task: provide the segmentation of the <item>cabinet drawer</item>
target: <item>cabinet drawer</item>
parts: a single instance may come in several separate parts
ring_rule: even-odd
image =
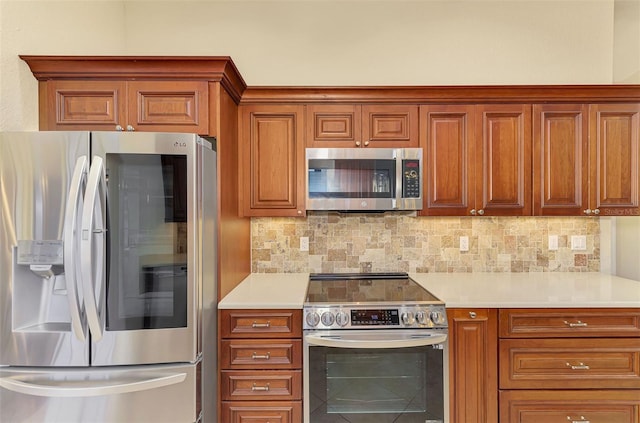
[[[499,314],[499,337],[504,338],[573,337],[640,337],[640,308],[634,309],[533,309],[500,309]]]
[[[302,335],[302,310],[221,310],[221,338],[278,338],[295,337],[300,338]]]
[[[302,366],[302,341],[298,339],[294,340],[284,339],[253,340],[235,339],[226,339],[221,341],[220,362],[221,367],[227,369],[300,369]]]
[[[555,391],[500,391],[500,421],[512,423],[611,423],[640,423],[640,391],[568,391],[559,390]]]
[[[286,371],[229,371],[223,370],[221,373],[221,400],[301,400],[302,382],[300,370]]]
[[[231,423],[297,423],[302,422],[302,403],[299,401],[285,402],[222,402],[222,422]]]
[[[640,388],[640,339],[635,338],[627,339],[611,339],[503,339],[499,341],[500,389],[557,388],[563,389],[580,388]]]

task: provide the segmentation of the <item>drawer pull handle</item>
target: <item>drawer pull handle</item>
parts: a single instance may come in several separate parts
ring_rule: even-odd
[[[252,328],[270,328],[270,321],[268,321],[265,323],[259,323],[255,321],[252,324]]]
[[[571,368],[573,370],[588,370],[591,368],[588,366],[581,362],[579,365],[571,365],[571,364],[567,362],[566,365],[566,366]]]
[[[264,386],[257,386],[254,382],[251,389],[253,391],[269,391],[270,389],[270,387],[268,383]]]
[[[579,320],[576,322],[569,322],[565,320],[564,323],[566,325],[573,328],[576,327],[586,327],[589,325],[585,322],[583,322]]]
[[[572,423],[590,423],[590,421],[585,419],[585,417],[581,415],[579,420],[573,418],[569,416],[567,416],[567,420],[568,420]]]
[[[268,352],[264,355],[260,355],[255,352],[253,352],[252,355],[252,360],[269,360],[270,358],[270,352]]]

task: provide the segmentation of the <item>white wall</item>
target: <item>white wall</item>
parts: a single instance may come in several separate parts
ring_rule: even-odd
[[[18,54],[157,55],[230,55],[249,85],[422,85],[445,84],[571,84],[613,83],[613,44],[623,45],[622,50],[633,48],[636,41],[629,41],[640,21],[613,17],[617,2],[638,0],[425,0],[247,1],[237,0],[215,1],[86,0],[80,1],[41,0],[0,0],[0,130],[37,129],[37,84]],[[624,30],[614,32],[614,24],[621,21]],[[624,70],[634,66],[621,61]]]
[[[640,0],[615,0],[614,9],[614,39],[613,62],[613,79],[614,83],[640,83]]]
[[[0,0],[0,130],[34,130],[38,128],[37,83],[18,54],[66,55],[230,55],[249,85],[428,85],[457,84],[553,84],[640,83],[640,0],[271,0],[169,1],[135,0]],[[612,254],[612,250],[632,250],[640,241],[638,236],[627,247],[603,249],[602,258]],[[617,242],[613,233],[610,245]]]
[[[640,217],[619,217],[616,222],[616,275],[640,281]]]

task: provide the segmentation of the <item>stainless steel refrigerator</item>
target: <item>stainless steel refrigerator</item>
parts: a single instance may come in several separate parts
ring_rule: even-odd
[[[0,132],[0,421],[4,423],[25,422],[191,422],[216,420],[216,217],[217,213],[215,141],[188,134],[97,132]]]

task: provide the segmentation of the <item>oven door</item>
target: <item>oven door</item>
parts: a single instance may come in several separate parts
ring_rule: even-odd
[[[421,330],[350,330],[346,331],[310,331],[304,335],[304,411],[306,423],[330,422],[341,423],[353,422],[442,423],[448,421],[448,354],[446,333]]]

